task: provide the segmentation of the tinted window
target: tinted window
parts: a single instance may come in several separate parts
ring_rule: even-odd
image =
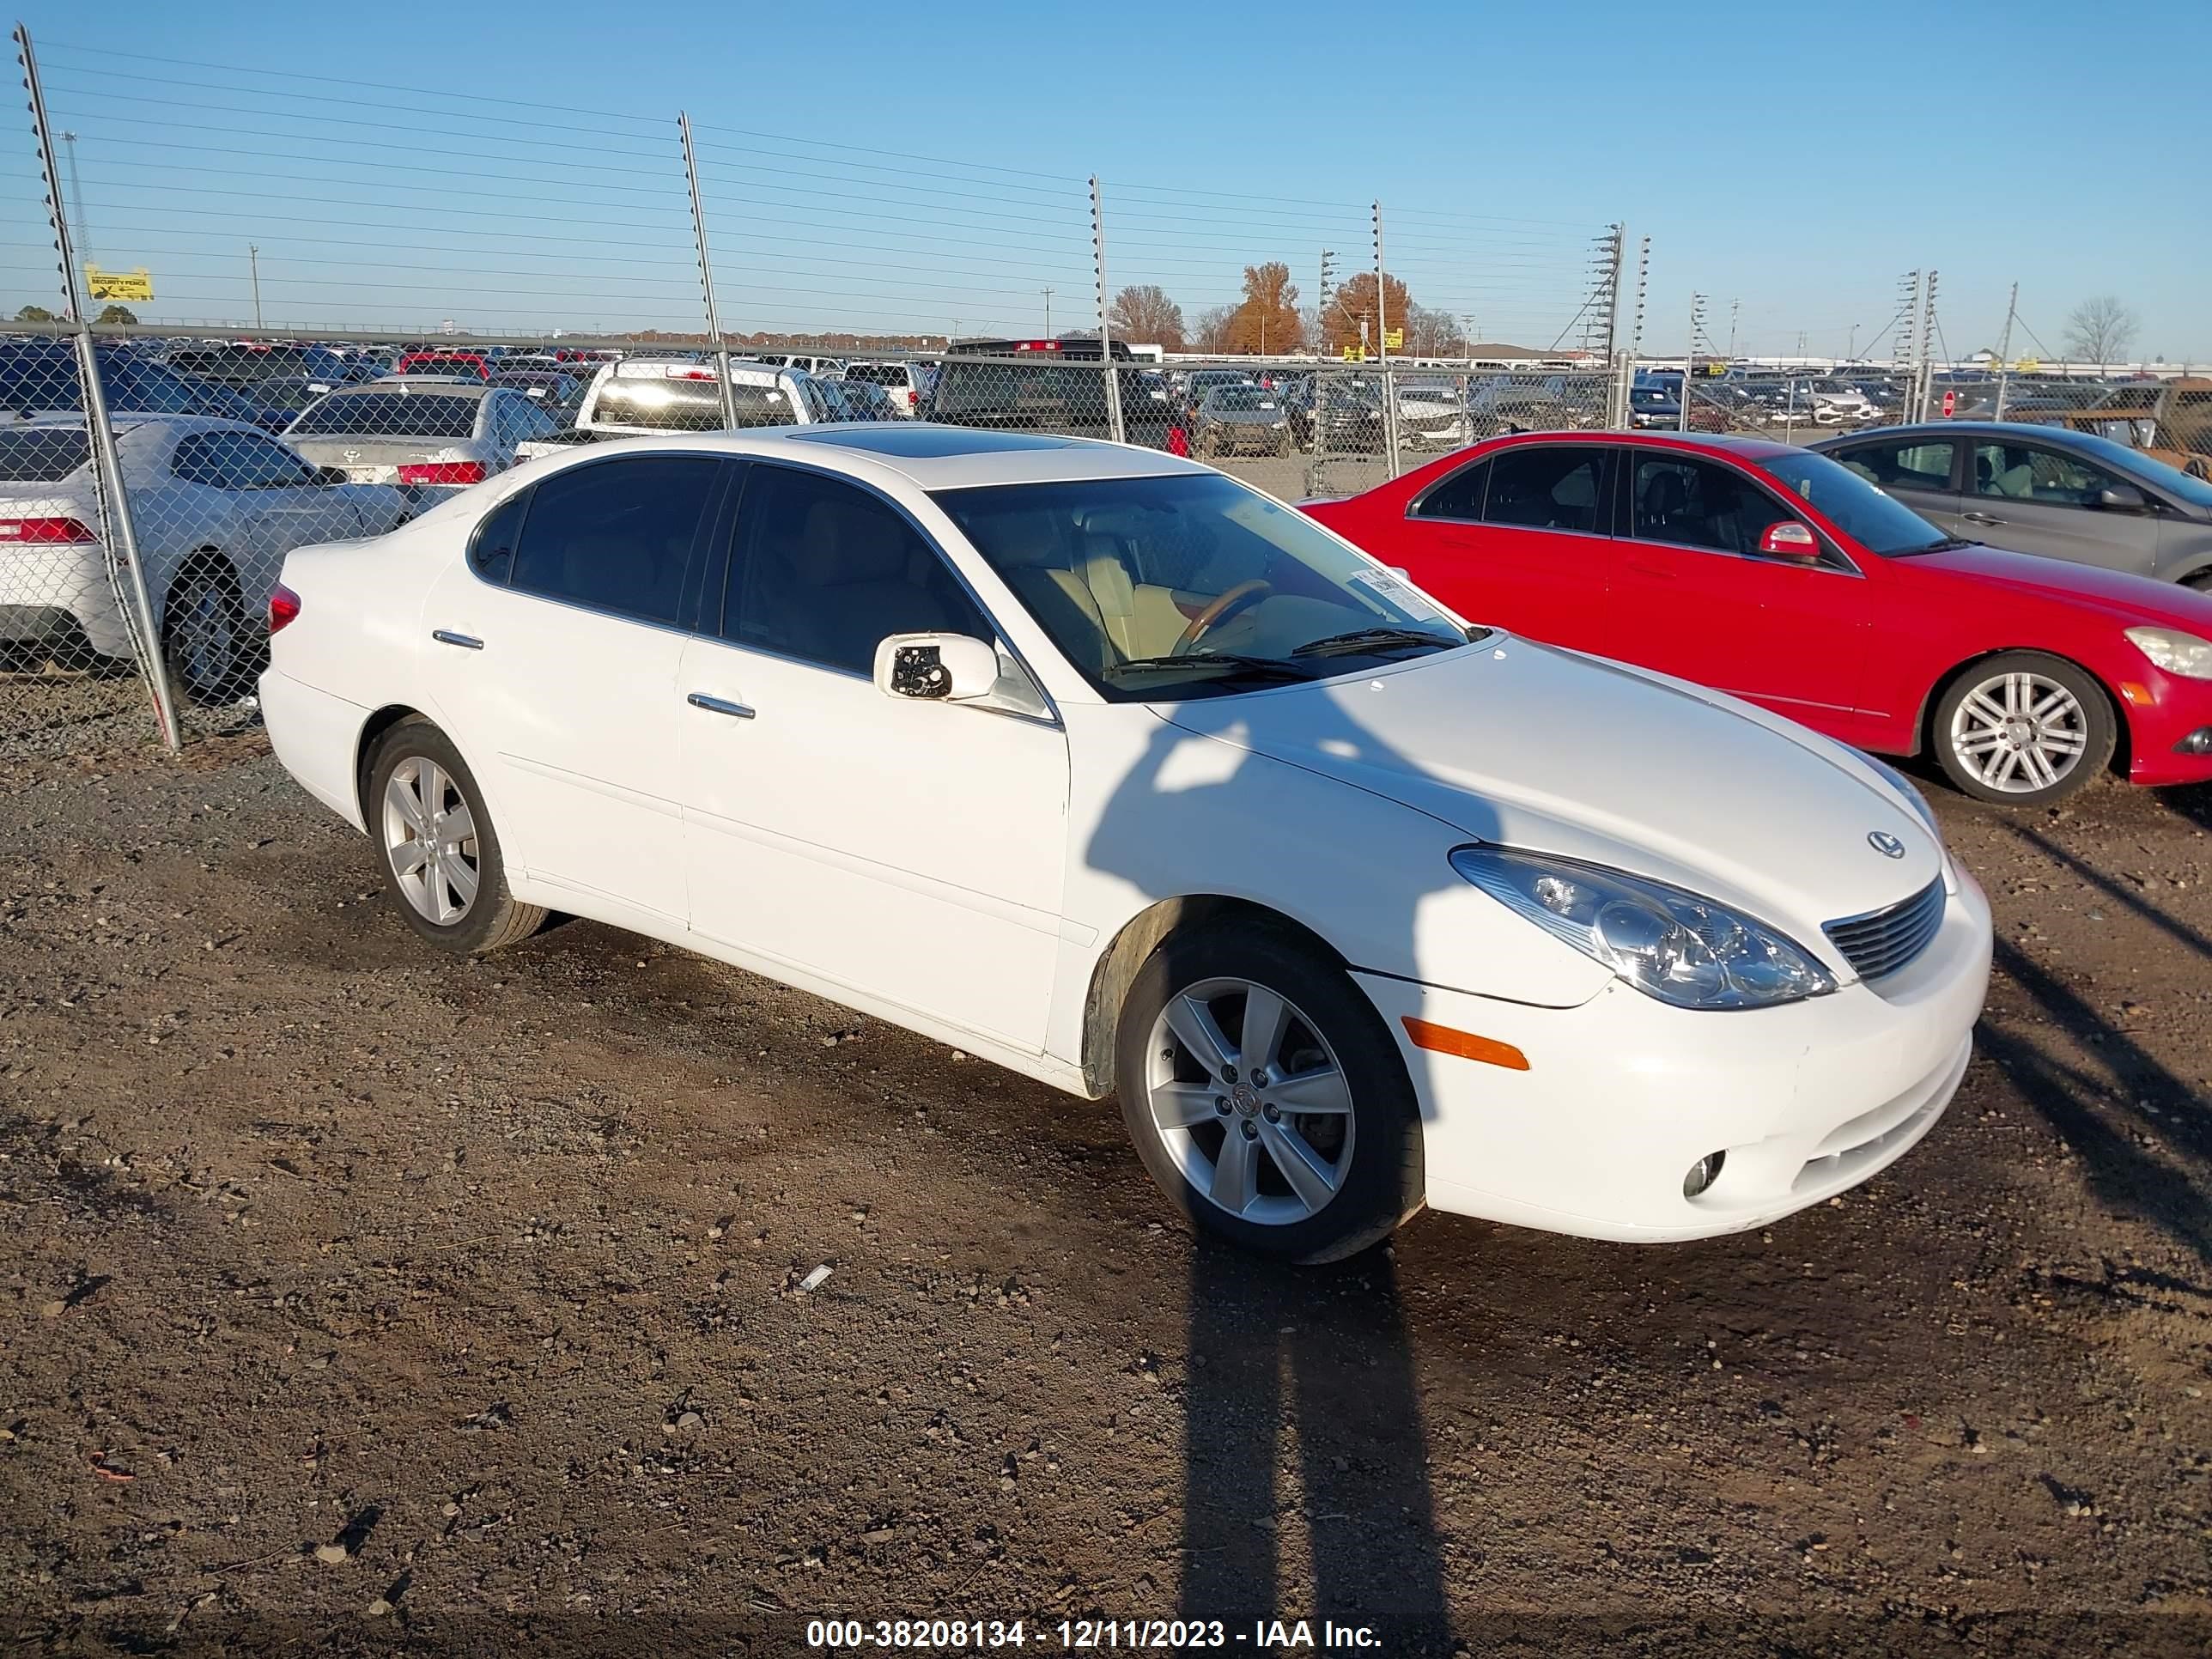
[[[1510,448],[1492,458],[1482,521],[1496,525],[1602,533],[1601,483],[1604,468],[1605,452],[1592,447],[1536,446]]]
[[[86,465],[89,458],[89,438],[83,428],[53,428],[0,432],[0,483],[52,483],[62,480]]]
[[[842,481],[787,468],[755,465],[744,490],[725,607],[724,635],[734,641],[854,673],[872,674],[877,645],[894,632],[946,631],[994,641],[996,633],[935,550],[900,513],[878,498]]]
[[[196,433],[179,441],[171,461],[173,475],[189,482],[225,489],[257,489],[312,483],[316,481],[313,470],[294,453],[257,434],[237,432]]]
[[[150,413],[193,413],[198,401],[191,384],[165,368],[152,364],[125,362],[118,372],[103,373],[103,385],[112,384],[112,399],[117,410]]]
[[[1486,459],[1461,469],[1426,493],[1416,507],[1415,517],[1474,522],[1481,520],[1490,465]]]
[[[1637,457],[1632,477],[1632,534],[1638,538],[1743,554],[1757,554],[1760,536],[1770,526],[1790,516],[1763,489],[1739,472],[1718,464],[1676,455],[1651,455]]]
[[[720,464],[709,457],[647,456],[618,458],[560,472],[538,483],[510,564],[514,587],[636,618],[670,624],[678,622],[692,543]]]
[[[2121,482],[2112,474],[2068,454],[2035,446],[2011,443],[1983,443],[1975,447],[1975,495],[2058,505],[2094,506],[2102,490]]]
[[[511,574],[514,553],[524,521],[532,491],[525,489],[500,506],[480,523],[472,538],[469,556],[472,568],[487,580],[499,586],[507,584]]]
[[[333,394],[305,410],[289,429],[289,435],[417,436],[465,438],[474,436],[482,400],[473,397],[412,392],[366,392]]]
[[[1916,439],[1854,447],[1835,457],[1850,470],[1881,487],[1948,493],[1956,446],[1950,440],[1931,441]]]

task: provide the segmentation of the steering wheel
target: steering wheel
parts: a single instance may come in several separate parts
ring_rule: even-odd
[[[1272,583],[1255,578],[1235,585],[1217,597],[1189,623],[1167,654],[1176,656],[1185,654],[1206,633],[1236,612],[1273,592]]]

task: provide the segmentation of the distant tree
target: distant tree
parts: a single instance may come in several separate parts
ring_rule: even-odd
[[[1381,350],[1382,341],[1376,325],[1376,283],[1374,273],[1361,271],[1346,279],[1334,291],[1325,320],[1324,348],[1326,355],[1339,356],[1345,346],[1358,346],[1361,342],[1361,320],[1367,321],[1367,344],[1370,354]],[[1388,328],[1402,329],[1414,307],[1405,283],[1395,276],[1387,276],[1382,290]]]
[[[2141,326],[2137,313],[2117,296],[2108,295],[2085,300],[2068,317],[2066,339],[2069,355],[2103,364],[2125,360]]]
[[[46,323],[58,320],[54,313],[41,307],[33,304],[26,304],[16,313],[15,321],[33,323]]]
[[[1404,323],[1406,349],[1410,354],[1430,356],[1456,356],[1467,355],[1469,346],[1458,319],[1449,312],[1409,304]]]
[[[1244,270],[1244,299],[1235,310],[1229,325],[1226,349],[1233,353],[1274,355],[1297,351],[1304,343],[1303,327],[1296,307],[1298,289],[1291,283],[1289,267],[1279,262],[1268,262]]]
[[[1231,324],[1237,308],[1228,306],[1215,306],[1198,314],[1190,343],[1201,352],[1218,355],[1227,351]]]
[[[110,303],[94,319],[96,324],[136,325],[138,320],[132,312],[120,303]]]
[[[1123,288],[1116,295],[1109,309],[1109,321],[1116,337],[1126,343],[1155,344],[1171,353],[1184,349],[1185,325],[1182,308],[1157,284],[1140,284]]]

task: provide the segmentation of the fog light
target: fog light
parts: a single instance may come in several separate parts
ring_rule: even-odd
[[[1725,1159],[1725,1151],[1717,1151],[1700,1159],[1690,1168],[1683,1181],[1682,1189],[1685,1199],[1694,1199],[1708,1188],[1722,1170]]]
[[[2212,753],[2212,726],[2199,727],[2187,735],[2174,745],[2176,752],[2194,755]]]

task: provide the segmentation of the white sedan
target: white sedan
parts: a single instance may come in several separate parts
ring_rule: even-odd
[[[261,647],[258,617],[287,552],[301,544],[381,534],[406,520],[414,503],[397,488],[338,483],[276,439],[242,422],[186,416],[118,414],[115,442],[163,658],[190,695],[208,700],[234,698],[250,689]],[[88,435],[82,417],[52,416],[0,429],[0,647],[52,656],[69,667],[132,655],[131,628],[111,572]]]
[[[275,599],[263,706],[276,753],[306,789],[373,837],[398,914],[428,941],[464,953],[522,940],[553,910],[592,917],[766,974],[1088,1097],[1117,1097],[1141,1158],[1180,1212],[1253,1249],[1302,1262],[1338,1258],[1382,1237],[1422,1206],[1620,1241],[1676,1239],[1755,1227],[1866,1180],[1929,1132],[1963,1075],[1990,963],[1990,911],[1908,783],[1875,762],[1723,696],[1463,623],[1329,531],[1208,468],[1154,453],[1075,440],[894,422],[614,442],[520,467],[370,545],[295,551]]]

